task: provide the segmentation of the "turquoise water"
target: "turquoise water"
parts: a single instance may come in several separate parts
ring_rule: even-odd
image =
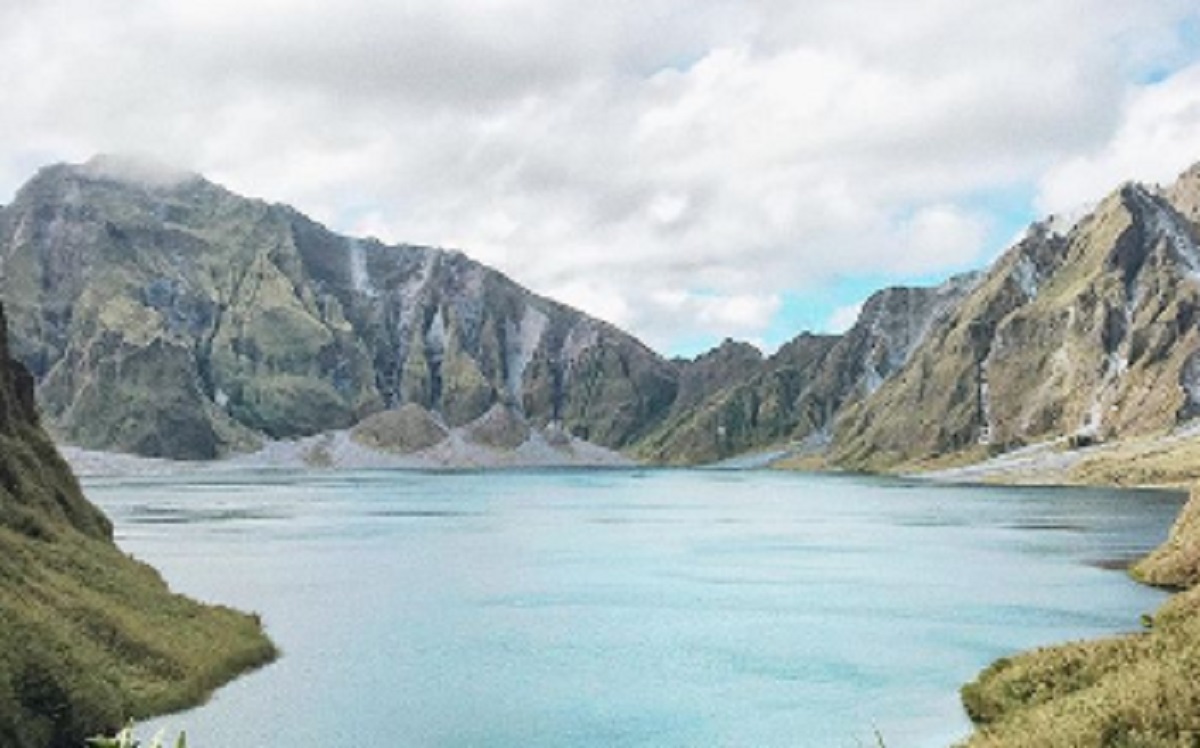
[[[301,475],[252,473],[200,478],[89,481],[87,493],[113,517],[122,547],[157,566],[179,591],[260,612],[284,655],[278,663],[225,687],[206,707],[153,722],[149,728],[186,729],[195,748],[532,747],[873,746],[876,727],[892,748],[946,745],[969,730],[956,689],[996,657],[1035,645],[1132,629],[1163,597],[1099,565],[1146,551],[1162,539],[1182,499],[1169,494],[1085,490],[967,488],[873,479],[748,472],[662,471],[549,471],[449,474],[390,472]]]

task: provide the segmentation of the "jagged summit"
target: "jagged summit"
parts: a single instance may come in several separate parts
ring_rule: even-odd
[[[750,344],[728,341],[694,360],[667,360],[615,327],[533,293],[459,252],[342,236],[286,206],[243,198],[196,175],[121,157],[98,157],[85,165],[47,167],[0,211],[0,257],[15,354],[35,375],[48,424],[65,440],[82,446],[175,457],[208,458],[247,449],[265,439],[290,439],[351,427],[378,412],[426,412],[451,434],[483,419],[495,444],[549,428],[663,463],[705,462],[776,446],[824,451],[836,465],[886,467],[959,454],[983,454],[1061,437],[1103,441],[1168,428],[1200,414],[1200,164],[1163,189],[1128,183],[1089,208],[1037,222],[985,272],[961,275],[933,288],[884,288],[866,301],[856,323],[844,335],[800,335],[767,358]],[[375,422],[416,429],[411,440],[422,444],[433,432],[424,419],[396,416]]]
[[[1173,188],[1159,190],[1132,183],[1119,187],[1065,233],[1032,232],[1000,258],[951,316],[934,327],[903,370],[838,420],[833,458],[841,463],[878,468],[980,448],[995,452],[1034,442],[1071,437],[1089,441],[1121,438],[1170,428],[1194,414],[1193,381],[1200,335],[1197,329],[1200,289],[1196,224],[1185,216],[1186,205],[1174,202],[1178,185],[1194,177],[1185,175]]]
[[[560,422],[575,433],[608,446],[622,446],[675,399],[676,375],[673,367],[630,336],[564,305],[539,297],[460,253],[339,236],[291,208],[241,197],[208,182],[105,157],[83,166],[57,166],[41,171],[0,214],[0,257],[16,353],[34,372],[48,420],[64,439],[82,446],[158,456],[206,458],[254,446],[262,437],[289,438],[349,427],[368,414],[412,402],[441,415],[451,427],[483,416],[496,401],[510,403],[536,424]]]

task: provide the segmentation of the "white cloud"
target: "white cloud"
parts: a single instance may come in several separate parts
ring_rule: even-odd
[[[862,310],[863,302],[842,306],[835,309],[829,317],[825,325],[825,331],[831,333],[838,334],[846,332],[857,322]]]
[[[904,249],[902,255],[892,265],[896,270],[919,274],[923,269],[933,267],[953,267],[966,264],[979,256],[983,249],[988,232],[987,217],[964,211],[950,204],[934,204],[922,208],[902,225],[898,236]]]
[[[1200,160],[1200,63],[1196,63],[1157,84],[1135,91],[1123,106],[1120,124],[1112,138],[1090,152],[1073,158],[1050,170],[1040,183],[1039,206],[1046,213],[1068,212],[1078,205],[1098,200],[1122,182],[1132,180],[1154,183],[1168,183],[1188,166]]]
[[[334,4],[255,0],[173,3],[157,0],[42,0],[0,7],[0,197],[10,192],[43,161],[84,159],[98,151],[141,151],[202,172],[240,192],[290,203],[341,230],[370,232],[384,239],[459,247],[536,289],[622,325],[660,345],[702,333],[754,337],[763,334],[784,295],[857,273],[928,274],[961,269],[981,257],[991,221],[977,196],[1035,182],[1057,162],[1077,164],[1046,178],[1045,204],[1136,164],[1200,157],[1188,111],[1174,109],[1195,83],[1189,71],[1138,94],[1130,76],[1181,60],[1175,26],[1192,4],[1178,0],[995,2],[988,0],[810,0],[640,0],[597,4],[559,0],[444,0],[419,4],[364,0]],[[1177,123],[1169,132],[1138,124],[1141,119]],[[1170,142],[1161,155],[1141,141]],[[663,289],[684,299],[678,309],[667,302]]]
[[[645,340],[649,344],[665,351],[672,340],[696,335],[697,331],[702,331],[710,338],[713,330],[720,330],[727,336],[759,343],[761,331],[769,325],[782,306],[782,298],[776,294],[714,294],[676,288],[657,290],[642,298],[625,320],[631,327],[651,330]]]

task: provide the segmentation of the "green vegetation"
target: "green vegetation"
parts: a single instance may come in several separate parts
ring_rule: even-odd
[[[456,252],[355,240],[339,236],[285,207],[242,198],[198,177],[182,174],[173,182],[138,183],[101,158],[83,166],[53,166],[39,172],[0,213],[0,245],[6,264],[0,287],[12,317],[13,352],[35,375],[48,423],[64,441],[83,447],[181,459],[211,459],[257,447],[263,436],[287,440],[351,426],[370,414],[411,403],[438,413],[450,428],[471,423],[497,403],[513,404],[533,426],[559,423],[610,448],[626,447],[664,417],[675,399],[678,368],[618,330],[536,295]]]
[[[1147,622],[1148,631],[1123,637],[1045,648],[996,662],[963,690],[964,706],[981,729],[964,744],[971,747],[1018,746],[1055,748],[1093,746],[1174,746],[1194,748],[1200,744],[1200,596],[1200,506],[1200,492],[1195,492],[1165,544],[1133,569],[1134,576],[1148,582],[1184,590],[1170,600]]]
[[[3,316],[0,312],[0,643],[0,744],[6,748],[76,748],[86,735],[117,728],[130,716],[138,717],[180,709],[203,701],[211,691],[240,673],[270,661],[277,653],[256,618],[222,607],[206,606],[171,592],[156,571],[126,556],[112,543],[110,522],[84,498],[76,480],[38,423],[34,406],[32,377],[9,359]]]
[[[177,710],[202,702],[211,691],[241,673],[272,660],[276,654],[256,618],[221,607],[209,607],[172,593],[154,570],[131,559],[106,540],[87,537],[70,528],[57,527],[50,538],[33,538],[2,528],[0,536],[0,636],[6,645],[0,652],[0,744],[14,748],[76,745],[83,736],[120,725],[129,716],[141,717]]]

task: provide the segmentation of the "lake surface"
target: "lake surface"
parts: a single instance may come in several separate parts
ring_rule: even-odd
[[[186,729],[195,748],[302,748],[714,746],[872,747],[876,727],[892,748],[945,746],[969,730],[956,690],[995,658],[1030,646],[1138,628],[1138,614],[1154,609],[1163,596],[1097,564],[1140,554],[1160,542],[1183,499],[1172,494],[1094,490],[970,488],[857,477],[706,471],[545,471],[492,473],[237,474],[86,482],[87,494],[111,515],[123,548],[158,567],[178,591],[260,612],[284,654],[280,662],[227,686],[204,708],[156,721],[149,728]]]

